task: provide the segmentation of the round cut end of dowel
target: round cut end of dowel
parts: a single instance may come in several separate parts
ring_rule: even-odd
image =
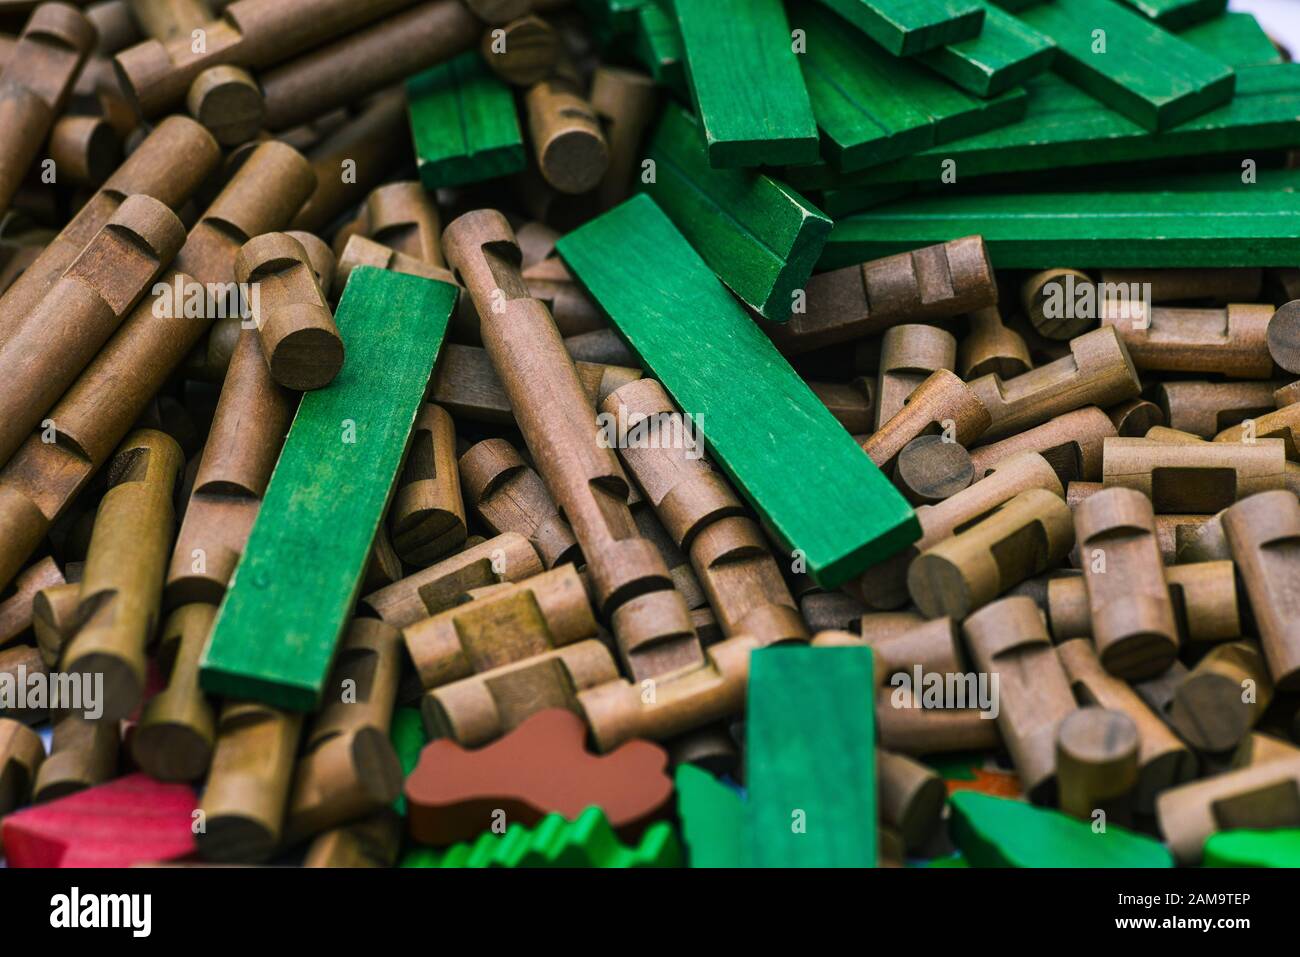
[[[1268,348],[1271,356],[1278,366],[1293,374],[1300,374],[1300,300],[1294,300],[1279,307],[1269,322],[1266,335]]]

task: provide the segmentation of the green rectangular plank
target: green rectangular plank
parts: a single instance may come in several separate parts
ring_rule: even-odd
[[[791,31],[781,0],[675,0],[693,101],[706,133],[710,164],[718,168],[812,163],[818,158],[818,135],[809,98],[793,47]]]
[[[1011,123],[1023,116],[1028,103],[1022,90],[1014,90],[988,100],[963,91],[919,65],[890,56],[868,38],[853,31],[843,20],[811,3],[797,7],[793,23],[806,31],[807,51],[801,59],[815,117],[823,134],[823,152],[828,162],[842,172],[850,172],[911,155],[937,143],[943,143]]]
[[[407,86],[408,106],[419,175],[426,189],[460,185],[500,177],[524,170],[527,161],[512,90],[487,67],[480,53],[474,50],[409,79]]]
[[[1031,79],[1027,84],[1030,110],[1024,121],[928,150],[902,161],[896,161],[848,176],[837,176],[828,168],[787,168],[784,179],[800,191],[911,182],[944,183],[947,171],[959,179],[1006,173],[1222,154],[1252,155],[1258,151],[1300,147],[1300,64],[1284,63],[1239,69],[1238,92],[1232,102],[1170,131],[1151,133],[1101,105],[1080,90],[1050,74]]]
[[[785,646],[756,650],[751,657],[746,709],[747,829],[751,864],[760,867],[874,867],[877,863],[877,799],[872,652],[869,648]]]
[[[1011,89],[1049,68],[1055,59],[1056,45],[1050,38],[1029,27],[1017,18],[984,0],[986,8],[984,28],[977,37],[923,54],[919,58],[922,63],[967,91],[983,97],[993,96]]]
[[[761,172],[736,169],[714,170],[708,163],[702,132],[693,117],[674,104],[667,105],[647,155],[655,162],[654,182],[643,185],[718,277],[747,305],[769,319],[782,322],[790,319],[793,293],[805,285],[830,233],[832,221],[799,194]]]
[[[1121,0],[1124,4],[1167,29],[1177,29],[1207,20],[1223,13],[1227,8],[1228,0]]]
[[[685,99],[689,99],[689,84],[687,80],[682,39],[676,20],[669,7],[670,0],[648,0],[638,11],[632,51],[634,55],[651,74],[657,83],[666,86]]]
[[[992,2],[1004,10],[1011,12],[1018,12],[1046,1],[1044,0],[992,0]]]
[[[895,56],[911,56],[976,37],[984,25],[984,7],[976,0],[819,0]]]
[[[1058,46],[1055,70],[1108,106],[1150,131],[1166,130],[1230,101],[1235,90],[1232,68],[1112,0],[1053,0],[1018,14],[1027,25],[1052,38]]]
[[[695,417],[709,451],[763,520],[772,535],[823,587],[832,588],[905,547],[919,535],[919,525],[905,500],[826,409],[650,197],[641,193],[559,240],[558,251],[651,372],[685,412]]]
[[[341,636],[352,614],[378,528],[387,505],[459,290],[451,284],[361,266],[351,275],[335,315],[346,353],[343,368],[330,386],[304,394],[265,494],[246,547],[221,606],[201,664],[201,686],[213,695],[262,701],[284,709],[315,710]]]
[[[1231,12],[1176,31],[1179,38],[1235,68],[1281,63],[1284,59],[1272,40],[1253,15],[1242,12]]]
[[[1075,268],[1171,268],[1288,266],[1300,261],[1300,193],[1245,189],[1233,192],[1030,193],[1017,195],[928,196],[900,201],[837,221],[819,268],[833,269],[975,234],[983,235],[995,269],[1043,269],[1068,262]]]

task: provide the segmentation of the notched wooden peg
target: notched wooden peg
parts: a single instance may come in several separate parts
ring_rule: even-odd
[[[1253,419],[1246,420],[1221,432],[1214,437],[1214,442],[1237,443],[1252,443],[1262,439],[1278,439],[1283,442],[1289,465],[1300,460],[1300,404],[1292,404]]]
[[[1001,505],[986,518],[958,534],[923,551],[910,565],[907,575],[908,590],[917,606],[930,618],[950,615],[959,619],[990,602],[1015,585],[1060,561],[1075,542],[1070,509],[1059,496],[1041,489],[1029,489]]]
[[[545,20],[535,15],[529,14],[504,23],[498,28],[486,30],[480,44],[480,51],[486,64],[502,79],[515,86],[530,86],[541,81],[553,71],[563,49],[562,40],[558,32]]]
[[[234,267],[239,283],[257,287],[258,293],[252,315],[272,377],[280,385],[298,391],[318,390],[329,384],[342,368],[344,357],[343,343],[315,275],[306,251],[300,243],[283,233],[268,233],[250,240],[240,250]]]
[[[52,557],[46,556],[27,568],[15,578],[10,593],[0,604],[0,648],[25,634],[33,627],[36,614],[35,603],[37,595],[47,588],[55,588],[65,583],[63,574]]]
[[[1118,435],[1130,437],[1140,437],[1146,435],[1151,428],[1166,425],[1165,412],[1155,403],[1141,397],[1117,404],[1106,412]]]
[[[593,72],[590,95],[591,105],[602,121],[609,149],[608,169],[597,190],[602,207],[610,208],[626,198],[640,169],[641,157],[641,142],[654,116],[658,98],[657,87],[651,78],[643,74],[602,64]]]
[[[1232,378],[1268,379],[1274,371],[1266,337],[1273,313],[1270,305],[1231,304],[1221,309],[1154,307],[1140,300],[1107,301],[1101,307],[1102,324],[1116,329],[1126,346],[1136,369],[1185,373],[1216,373]]]
[[[1127,715],[1136,729],[1138,738],[1137,775],[1134,797],[1136,809],[1145,814],[1153,813],[1157,795],[1167,789],[1192,779],[1197,774],[1197,761],[1189,749],[1139,696],[1128,683],[1110,674],[1102,665],[1091,642],[1085,639],[1073,639],[1057,644],[1057,654],[1071,684],[1077,701],[1082,705]]]
[[[319,835],[309,846],[303,861],[304,868],[336,868],[391,867],[395,865],[401,850],[403,823],[401,817],[391,809],[388,809],[341,827],[329,830]]]
[[[597,187],[609,168],[610,152],[598,114],[582,93],[577,74],[571,65],[562,62],[559,69],[529,88],[523,98],[537,167],[549,185],[562,193],[573,195],[585,193]]]
[[[1263,285],[1263,270],[1254,268],[1205,268],[1201,269],[1103,269],[1100,274],[1102,284],[1149,287],[1150,301],[1157,303],[1211,300],[1221,304],[1257,302]]]
[[[1236,501],[1262,491],[1284,488],[1285,478],[1285,449],[1282,440],[1262,439],[1255,443],[1164,442],[1157,439],[1105,438],[1103,446],[1103,484],[1107,487],[1126,487],[1145,494],[1158,514],[1208,514],[1226,508]]]
[[[109,489],[100,504],[80,587],[77,629],[63,650],[62,670],[103,682],[103,714],[108,722],[130,717],[142,702],[146,678],[146,645],[152,638],[158,617],[163,574],[174,529],[173,495],[183,460],[179,446],[168,435],[143,429],[128,438],[110,466]]]
[[[1266,322],[1266,337],[1267,349],[1272,359],[1281,368],[1292,374],[1300,373],[1300,298],[1281,305]]]
[[[1193,747],[1202,752],[1220,754],[1235,749],[1263,715],[1273,697],[1273,686],[1259,645],[1253,641],[1236,641],[1214,646],[1176,686],[1166,715],[1170,726]]]
[[[1274,395],[1277,382],[1239,382],[1171,381],[1156,385],[1155,398],[1162,409],[1168,426],[1208,439],[1245,419],[1262,417],[1278,407]]]
[[[983,478],[1013,456],[1027,452],[1037,452],[1050,463],[1063,486],[1078,480],[1101,480],[1103,440],[1116,434],[1116,428],[1107,415],[1095,406],[1085,406],[1001,440],[977,447],[970,454],[976,478]]]
[[[911,394],[906,404],[877,431],[861,443],[864,452],[882,469],[888,467],[906,444],[918,436],[939,431],[967,448],[984,434],[991,420],[987,409],[974,391],[949,370],[938,370],[926,378]]]
[[[112,125],[102,117],[65,115],[53,125],[49,141],[49,158],[53,161],[55,169],[70,182],[80,186],[98,187],[110,176],[122,160],[122,145]]]
[[[351,227],[341,231],[335,241],[335,249],[341,249],[352,235],[362,235],[401,254],[440,267],[444,265],[441,247],[441,220],[434,200],[418,181],[398,181],[379,186],[368,195]]]
[[[968,332],[959,342],[956,371],[967,381],[988,374],[994,374],[1003,379],[1009,379],[1029,371],[1033,365],[1026,342],[1018,333],[1004,325],[996,305],[972,311],[968,317]]]
[[[879,333],[899,323],[937,321],[997,305],[997,287],[983,238],[972,236],[815,275],[807,282],[807,313],[792,315],[788,323],[762,325],[782,353],[791,355]]]
[[[567,563],[581,564],[581,552],[570,526],[560,514],[541,479],[507,440],[496,438],[477,443],[465,452],[459,460],[461,480],[470,505],[489,529],[499,534],[513,532],[521,534],[530,541],[547,568]]]
[[[947,794],[943,779],[932,769],[908,756],[878,748],[876,754],[881,822],[898,831],[904,850],[916,852],[928,842],[939,826]]]
[[[1010,752],[1025,793],[1038,804],[1051,800],[1056,790],[1056,744],[1059,724],[1078,708],[1067,676],[1049,638],[1041,612],[1030,598],[1012,596],[985,607],[967,619],[963,626],[967,645],[978,672],[999,676],[999,709],[996,719],[1002,738]]]
[[[266,103],[261,87],[249,71],[235,65],[217,65],[204,70],[195,77],[186,94],[186,107],[190,115],[207,128],[222,145],[229,147],[245,143],[254,137],[262,127],[266,116]]]
[[[1274,491],[1248,497],[1225,511],[1220,520],[1252,609],[1272,679],[1279,691],[1300,690],[1300,597],[1294,588],[1300,551],[1300,507],[1294,494],[1287,491]]]
[[[63,648],[75,629],[80,596],[80,586],[78,581],[47,586],[34,597],[32,605],[33,631],[44,662],[50,667],[56,666],[61,658]]]
[[[1096,286],[1089,274],[1077,270],[1056,268],[1040,271],[1026,279],[1021,287],[1021,304],[1034,329],[1041,335],[1049,339],[1062,341],[1071,340],[1086,333],[1096,322],[1097,310],[1075,308],[1080,296],[1095,295]]]
[[[901,450],[894,462],[893,478],[910,502],[916,505],[935,505],[970,486],[976,474],[972,457],[963,446],[940,435],[931,434],[916,437]]]
[[[930,374],[941,369],[952,370],[956,360],[956,341],[950,333],[931,325],[902,324],[889,329],[884,333],[877,383],[875,428],[879,429],[882,425],[901,410],[914,390],[921,385]]]
[[[178,607],[164,623],[160,638],[159,657],[167,682],[166,688],[148,701],[130,740],[131,753],[137,765],[155,779],[166,781],[191,781],[199,779],[208,769],[216,736],[216,718],[214,708],[198,686],[199,661],[217,610],[215,605],[195,603]]]
[[[1269,762],[1214,776],[1165,791],[1157,799],[1157,812],[1160,829],[1179,863],[1195,864],[1201,861],[1206,839],[1220,831],[1241,828],[1264,829],[1300,826],[1300,757]]]
[[[40,767],[46,756],[43,744],[38,734],[19,722],[0,717],[0,818],[30,801]]]
[[[460,474],[457,466],[454,423],[447,411],[432,403],[425,403],[417,415],[402,474],[399,478],[389,514],[390,531],[393,547],[402,560],[412,565],[425,566],[462,545],[467,534],[465,509],[461,494]]]
[[[1001,438],[1042,423],[1056,416],[1087,405],[1096,405],[1103,408],[1137,396],[1141,388],[1140,380],[1125,347],[1113,329],[1104,327],[1069,340],[1070,355],[1008,380],[1002,380],[995,375],[986,375],[970,383],[970,388],[985,406],[991,417],[991,423],[983,436],[987,439]]]
[[[1091,822],[1095,820],[1099,810],[1108,822],[1122,823],[1130,819],[1132,798],[1139,776],[1139,732],[1133,720],[1122,711],[1086,706],[1064,717],[1057,728],[1056,760],[1060,809],[1067,814]]]
[[[1156,536],[1151,502],[1144,494],[1127,488],[1108,488],[1085,500],[1074,512],[1075,534],[1080,547],[1094,640],[1100,660],[1109,672],[1127,680],[1148,678],[1167,670],[1179,650],[1179,636]]]
[[[18,644],[0,651],[0,685],[9,689],[25,688],[47,683],[50,678],[49,672],[37,648],[26,644]],[[15,700],[11,698],[5,707],[0,707],[0,718],[11,718],[33,725],[44,723],[50,715],[45,700]]]
[[[53,738],[50,751],[40,767],[33,790],[33,801],[37,803],[58,798],[104,783],[114,776],[117,769],[119,742],[119,722],[107,720],[89,720],[76,713],[65,711],[54,718]]]

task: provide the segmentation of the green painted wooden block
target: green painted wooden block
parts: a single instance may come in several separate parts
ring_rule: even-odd
[[[573,823],[558,814],[547,815],[532,829],[520,824],[511,824],[504,834],[484,833],[472,842],[457,844],[443,850],[422,847],[411,849],[400,862],[402,867],[435,868],[520,868],[543,867],[596,868],[667,868],[681,866],[681,848],[672,826],[666,822],[658,822],[648,828],[637,845],[630,847],[621,844],[601,808],[589,807]]]
[[[214,695],[255,700],[291,710],[316,709],[341,635],[350,619],[379,524],[387,504],[459,290],[454,285],[362,266],[353,272],[335,314],[347,357],[338,377],[326,388],[304,394],[239,563],[223,601],[201,664],[201,686]]]
[[[1232,102],[1170,131],[1151,134],[1115,112],[1105,109],[1081,91],[1049,74],[1029,80],[1029,115],[1019,123],[925,151],[904,161],[894,162],[845,177],[836,177],[824,171],[789,168],[782,176],[792,187],[806,191],[908,182],[942,183],[947,168],[960,180],[982,176],[1113,163],[1141,162],[1201,155],[1232,154],[1246,157],[1264,150],[1284,149],[1300,143],[1300,64],[1284,63],[1242,68],[1238,71],[1238,93]]]
[[[809,163],[818,159],[818,135],[807,91],[792,45],[791,31],[781,0],[676,0],[676,11],[697,115],[705,130],[710,164],[718,168]]]
[[[1231,12],[1177,31],[1180,38],[1237,69],[1244,67],[1280,63],[1284,62],[1282,55],[1253,15],[1242,12]]]
[[[745,802],[737,791],[701,769],[689,764],[679,764],[675,773],[678,816],[681,822],[683,842],[687,848],[689,864],[691,868],[733,868],[749,866],[745,824]]]
[[[641,360],[685,412],[694,416],[709,451],[767,525],[770,532],[823,587],[832,588],[902,549],[920,535],[914,511],[826,409],[650,197],[640,194],[562,238],[556,247],[575,274],[604,309]]]
[[[992,2],[1004,10],[1011,12],[1017,12],[1046,1],[1044,0],[992,0]]]
[[[877,797],[872,669],[872,651],[867,648],[813,648],[805,646],[782,646],[756,650],[751,656],[746,715],[746,744],[748,835],[752,864],[762,867],[875,867],[877,862]]]
[[[415,768],[418,763],[420,752],[428,740],[424,730],[421,714],[418,708],[410,707],[399,707],[394,710],[390,730],[390,738],[401,767],[403,778],[409,775]],[[405,817],[406,811],[406,800],[403,792],[395,800],[394,807],[398,814]]]
[[[1029,27],[1020,20],[988,2],[983,0],[985,7],[984,28],[977,37],[931,51],[918,58],[922,63],[967,91],[983,97],[989,97],[1007,91],[1049,68],[1056,56],[1056,45],[1050,38]]]
[[[1027,105],[1023,90],[1015,90],[987,100],[963,91],[919,65],[893,57],[837,17],[812,3],[797,7],[793,22],[807,33],[807,51],[802,57],[804,74],[817,122],[824,136],[823,151],[827,161],[841,172],[850,172],[916,153],[934,144],[946,142],[1011,123],[1023,116]]]
[[[912,56],[975,37],[980,33],[984,23],[985,10],[977,0],[819,0],[895,56]]]
[[[669,0],[649,0],[638,9],[633,47],[633,54],[651,74],[657,83],[668,87],[685,100],[689,100],[689,84],[687,79],[682,38],[675,18],[668,6]]]
[[[435,67],[407,81],[408,106],[419,175],[426,189],[460,185],[499,177],[521,171],[526,165],[526,155],[513,94],[509,86],[492,73],[476,50]]]
[[[1215,17],[1223,13],[1227,8],[1228,0],[1120,0],[1126,5],[1142,15],[1168,29],[1174,30]]]
[[[1215,833],[1206,841],[1203,862],[1204,867],[1251,867],[1300,868],[1300,829],[1273,829],[1269,830],[1234,830]]]
[[[655,161],[655,182],[644,187],[719,278],[745,303],[769,319],[782,322],[790,320],[793,293],[805,285],[830,233],[833,222],[799,194],[765,174],[749,170],[712,168],[709,164],[701,130],[693,118],[674,104],[667,105],[647,155]]]
[[[1110,823],[1102,833],[1094,831],[1091,824],[1060,813],[1019,801],[986,795],[971,791],[959,791],[950,796],[951,816],[948,830],[952,839],[971,867],[1169,868],[1173,866],[1172,856],[1162,844],[1150,838]]]
[[[1110,0],[1054,0],[1018,14],[1027,25],[1052,38],[1059,47],[1054,69],[1108,106],[1150,131],[1166,130],[1232,100],[1236,81],[1231,67],[1165,31],[1141,15]]]

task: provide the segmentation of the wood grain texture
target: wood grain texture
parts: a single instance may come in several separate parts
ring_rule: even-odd
[[[786,646],[761,649],[752,654],[747,706],[747,821],[751,863],[760,867],[874,867],[877,862],[877,790],[871,649],[864,647],[821,648]]]
[[[712,169],[709,164],[700,127],[688,113],[673,104],[668,104],[647,155],[655,161],[655,182],[644,187],[715,273],[744,303],[768,318],[782,323],[790,318],[793,292],[805,285],[830,233],[832,221],[809,202],[777,180],[757,171]]]
[[[1286,192],[1155,192],[942,196],[903,200],[838,221],[818,269],[832,269],[968,235],[982,234],[996,269],[1046,269],[1065,261],[1079,268],[1171,268],[1283,266],[1300,259],[1300,195]]]
[[[411,430],[458,294],[455,285],[359,266],[352,274],[336,314],[348,359],[331,386],[305,395],[290,430],[243,555],[230,584],[201,665],[201,683],[210,693],[259,700],[286,709],[309,710],[316,706],[342,632],[356,600],[378,526],[391,495]]]
[[[977,0],[820,0],[823,4],[835,11],[895,56],[910,56],[975,37],[980,33],[984,23],[984,9]]]
[[[1228,0],[1119,0],[1128,7],[1167,29],[1176,30],[1186,26],[1213,18],[1223,13],[1227,8]]]
[[[791,30],[780,0],[675,0],[694,103],[706,133],[710,163],[717,168],[808,163],[818,159],[818,138],[809,97],[792,47]]]
[[[1055,70],[1116,111],[1151,131],[1168,129],[1232,100],[1236,81],[1230,67],[1157,26],[1141,15],[1110,0],[1054,0],[1019,13],[1023,22],[1053,39],[1059,47]]]
[[[467,184],[519,172],[527,165],[522,133],[511,88],[488,68],[478,52],[469,52],[414,77],[407,81],[408,107],[420,178],[426,189]]]
[[[800,552],[809,573],[825,587],[834,587],[866,567],[904,548],[920,534],[912,510],[739,306],[650,197],[641,194],[560,240],[557,249],[682,410],[695,417],[709,451],[786,550]],[[815,497],[805,493],[811,482],[822,491]]]
[[[807,52],[800,58],[816,121],[824,136],[822,151],[828,163],[843,174],[916,153],[935,144],[948,142],[1011,123],[1023,116],[1027,105],[1023,91],[1016,90],[988,101],[965,92],[924,67],[893,57],[867,38],[854,32],[849,24],[813,3],[797,8],[793,22],[807,33]]]
[[[920,61],[968,92],[984,97],[1004,92],[1049,68],[1055,59],[1057,45],[1051,39],[985,0],[981,0],[985,8],[984,27],[979,36],[934,50],[921,56]]]

